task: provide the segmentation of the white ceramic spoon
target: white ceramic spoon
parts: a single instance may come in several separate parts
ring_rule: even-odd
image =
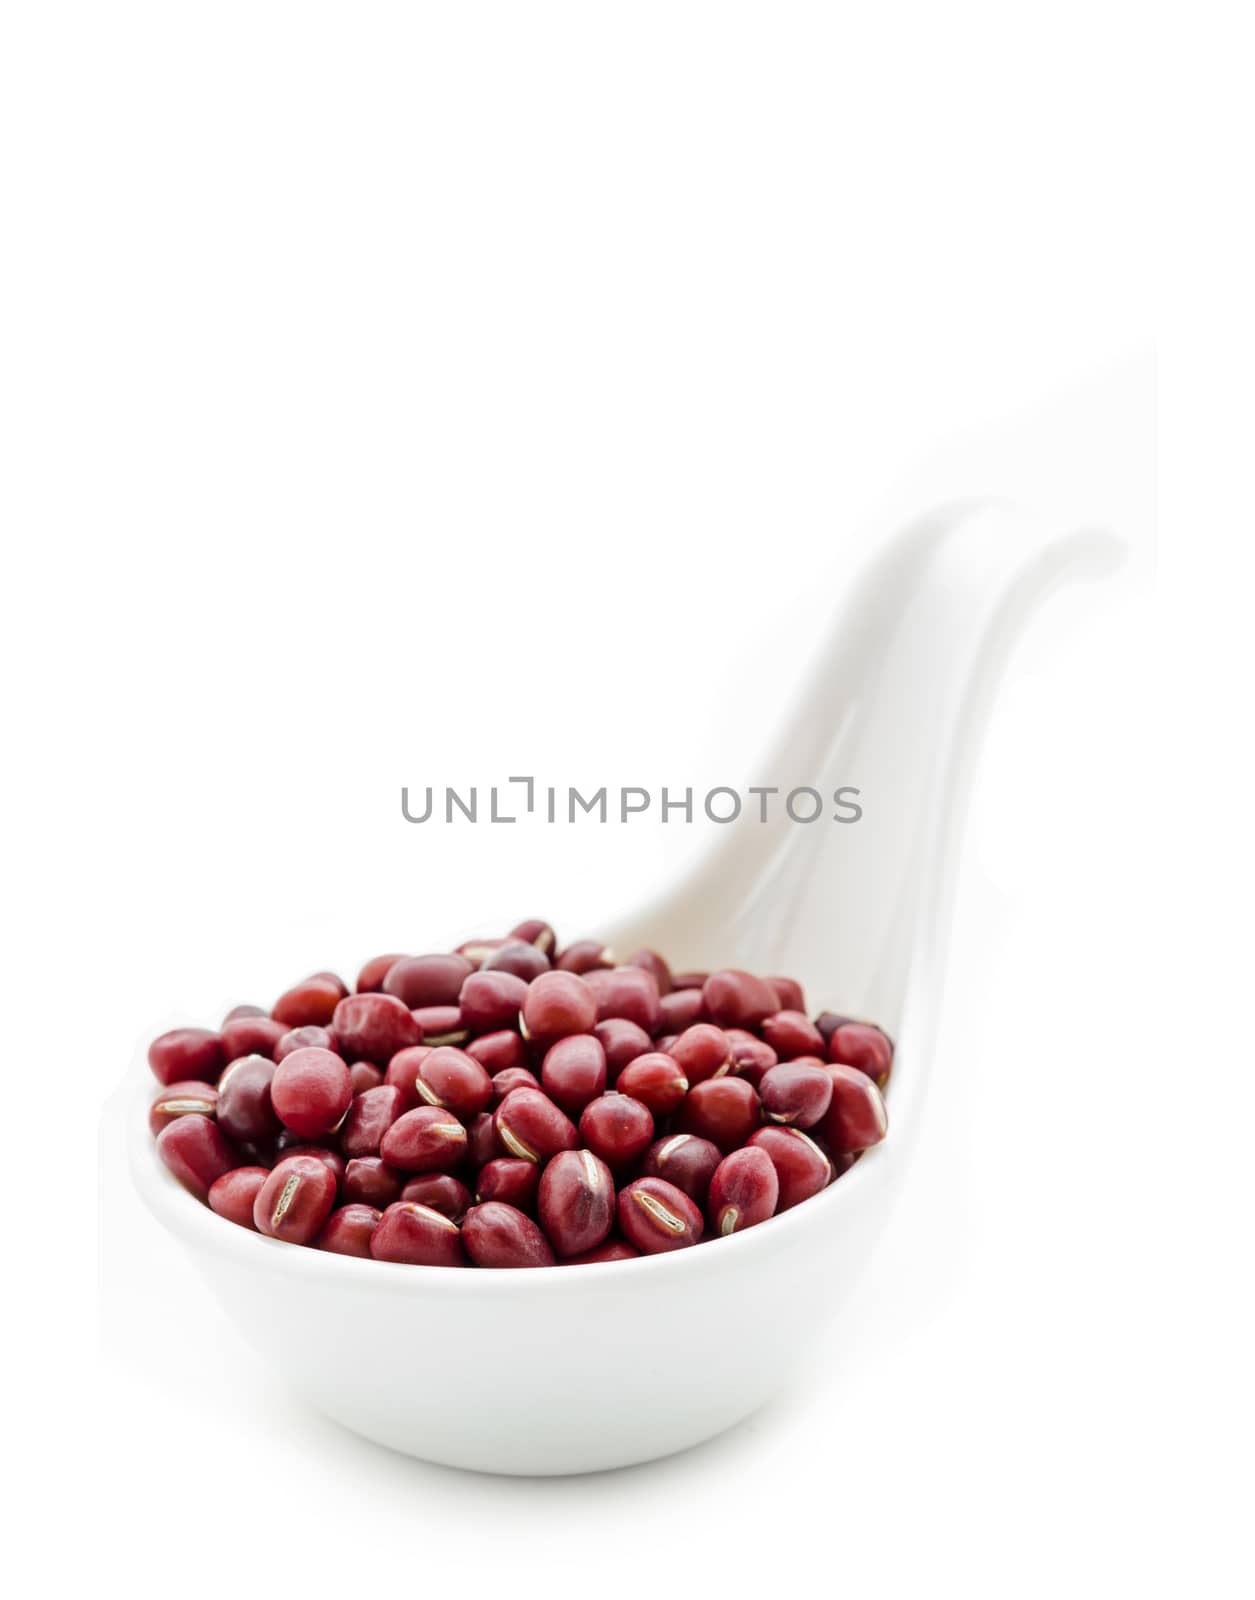
[[[877,1018],[898,1042],[889,1095],[890,1137],[821,1195],[745,1233],[676,1253],[596,1266],[500,1272],[396,1266],[290,1247],[227,1224],[184,1192],[157,1161],[144,1116],[152,1083],[138,1089],[130,1125],[132,1170],[149,1207],[182,1239],[238,1328],[315,1407],[353,1430],[408,1454],[469,1469],[527,1474],[580,1473],[648,1460],[703,1441],[745,1417],[778,1390],[816,1339],[839,1340],[837,1313],[858,1314],[850,1290],[883,1225],[913,1143],[936,1015],[961,822],[983,727],[1006,657],[1033,608],[1063,578],[1107,570],[1121,546],[1107,533],[1048,534],[1003,504],[946,508],[899,535],[857,584],[761,780],[780,787],[858,785],[865,814],[856,824],[790,822],[761,823],[745,812],[688,880],[611,931],[615,950],[654,945],[687,967],[735,966],[801,978],[812,1002]]]

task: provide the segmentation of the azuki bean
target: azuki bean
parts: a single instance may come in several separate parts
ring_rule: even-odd
[[[637,1024],[622,1018],[610,1018],[595,1025],[593,1032],[605,1051],[608,1084],[613,1085],[622,1069],[632,1060],[657,1048],[648,1034]]]
[[[805,1013],[806,1009],[803,990],[800,984],[794,979],[782,977],[770,977],[766,980],[776,994],[780,1009]]]
[[[550,970],[550,959],[534,945],[521,941],[513,941],[492,952],[482,964],[480,971],[499,971],[509,973],[529,983],[544,972]]]
[[[242,1166],[224,1173],[211,1184],[206,1197],[210,1209],[232,1223],[255,1231],[254,1207],[258,1193],[270,1175],[269,1169],[259,1166]]]
[[[315,1239],[334,1206],[337,1188],[336,1179],[330,1168],[314,1155],[297,1154],[286,1157],[270,1172],[257,1194],[254,1206],[254,1223],[257,1230],[270,1237],[305,1245]]]
[[[498,1140],[512,1156],[542,1162],[561,1151],[575,1148],[578,1143],[577,1130],[568,1117],[542,1092],[524,1087],[511,1091],[492,1114]]]
[[[423,1042],[430,1047],[451,1046],[460,1046],[468,1042],[472,1032],[465,1024],[459,1007],[455,1005],[428,1007],[414,1010],[411,1015],[421,1030]]]
[[[300,1143],[297,1136],[286,1129],[274,1146],[277,1158],[284,1159],[295,1156],[307,1156],[320,1161],[332,1174],[338,1186],[343,1182],[346,1172],[346,1164],[339,1152],[320,1144]]]
[[[185,1028],[171,1030],[153,1041],[148,1048],[148,1062],[157,1080],[164,1085],[190,1080],[201,1080],[212,1083],[218,1078],[225,1061],[222,1036],[205,1029]]]
[[[462,1164],[466,1157],[468,1145],[467,1131],[451,1112],[441,1108],[424,1106],[404,1113],[384,1132],[379,1153],[386,1162],[406,1172],[450,1171]]]
[[[707,1203],[707,1213],[712,1230],[718,1236],[725,1237],[769,1219],[774,1213],[779,1195],[779,1182],[775,1168],[767,1152],[751,1146],[738,1149],[725,1156],[712,1176]]]
[[[385,1075],[381,1069],[372,1063],[359,1061],[351,1064],[349,1069],[352,1089],[355,1096],[384,1083]]]
[[[883,1098],[875,1082],[858,1068],[838,1062],[825,1068],[833,1086],[831,1102],[819,1128],[819,1132],[835,1153],[846,1154],[860,1152],[880,1142],[887,1134],[887,1116]]]
[[[674,987],[673,978],[668,964],[660,954],[652,949],[641,948],[628,957],[624,965],[631,967],[638,967],[647,972],[654,978],[660,997],[665,999]]]
[[[470,1190],[458,1179],[447,1173],[427,1173],[411,1179],[405,1184],[400,1196],[404,1202],[424,1205],[460,1224],[473,1201]]]
[[[769,1069],[760,1080],[759,1092],[765,1114],[773,1122],[808,1129],[819,1123],[828,1109],[832,1096],[832,1081],[824,1065],[799,1060],[780,1064]]]
[[[331,1213],[315,1241],[316,1248],[327,1252],[370,1259],[371,1255],[371,1240],[381,1218],[381,1211],[367,1204],[351,1203],[342,1206]]]
[[[664,1117],[677,1109],[684,1099],[689,1086],[687,1079],[673,1056],[656,1051],[639,1056],[628,1064],[620,1074],[616,1086],[618,1092],[636,1099],[645,1105],[656,1118]]]
[[[351,1079],[347,1066],[339,1056],[325,1050],[307,1048],[293,1052],[275,1066],[269,1090],[273,1107],[284,1126],[303,1138],[314,1139],[337,1128],[348,1110],[352,1099]]]
[[[386,1208],[371,1237],[371,1253],[374,1259],[405,1264],[462,1267],[467,1265],[459,1226],[434,1209],[425,1205],[401,1201]]]
[[[753,1028],[779,1009],[775,992],[765,980],[738,969],[722,969],[711,974],[702,989],[706,1013],[712,1022],[722,1027]]]
[[[340,1197],[346,1203],[362,1203],[380,1211],[403,1196],[403,1175],[376,1155],[351,1158],[347,1163],[340,1189]]]
[[[604,1241],[609,1234],[615,1218],[615,1185],[609,1167],[588,1149],[562,1152],[554,1156],[541,1175],[538,1196],[539,1221],[556,1254],[567,1256],[593,1249]]]
[[[511,1029],[502,1029],[471,1040],[465,1047],[467,1054],[480,1063],[492,1077],[509,1069],[526,1069],[526,1048],[520,1035]]]
[[[382,991],[398,998],[410,1010],[438,1006],[456,1006],[462,985],[475,969],[469,961],[455,954],[433,954],[399,959],[390,967],[381,985]]]
[[[704,1003],[701,989],[675,989],[660,998],[660,1027],[674,1033],[680,1034],[703,1019]]]
[[[471,1170],[480,1170],[490,1161],[507,1153],[497,1135],[494,1112],[484,1112],[472,1119],[467,1130],[468,1142],[468,1162]]]
[[[404,1094],[399,1088],[385,1084],[353,1098],[340,1133],[340,1148],[347,1159],[379,1156],[382,1137],[406,1109]]]
[[[352,995],[340,1001],[332,1018],[332,1030],[346,1056],[355,1059],[365,1059],[385,1068],[393,1056],[401,1050],[422,1043],[421,1031],[408,1008],[396,997],[379,993]]]
[[[467,978],[460,993],[459,1006],[463,1024],[476,1034],[489,1033],[516,1026],[529,989],[524,980],[508,972],[489,972],[477,971]]]
[[[730,1044],[727,1035],[719,1028],[707,1023],[698,1023],[688,1028],[673,1042],[667,1053],[673,1057],[690,1086],[731,1072],[733,1064]]]
[[[648,1108],[641,1102],[625,1094],[614,1092],[600,1096],[586,1107],[580,1117],[579,1132],[584,1144],[616,1173],[625,1171],[645,1152],[654,1136],[654,1119]]]
[[[646,1177],[635,1180],[619,1193],[617,1207],[618,1227],[631,1243],[646,1254],[667,1252],[696,1244],[701,1237],[703,1226],[701,1214],[688,1196],[673,1185],[661,1179]]]
[[[761,1037],[775,1050],[782,1061],[788,1061],[804,1055],[824,1055],[825,1047],[823,1038],[816,1027],[801,1011],[781,1010],[766,1018],[761,1025]]]
[[[777,1212],[781,1213],[820,1192],[832,1180],[833,1168],[827,1157],[814,1140],[798,1129],[779,1126],[766,1126],[756,1131],[749,1139],[749,1146],[765,1151],[776,1170],[779,1186]]]
[[[493,1095],[493,1105],[499,1105],[513,1089],[523,1087],[533,1088],[539,1091],[541,1087],[540,1082],[530,1070],[522,1066],[515,1066],[503,1070],[495,1074],[492,1079]]]
[[[598,1018],[596,1001],[588,980],[569,973],[549,971],[528,985],[521,1009],[523,1036],[545,1047],[568,1035],[590,1033]]]
[[[215,1115],[218,1090],[210,1084],[195,1079],[173,1083],[158,1090],[151,1103],[148,1116],[150,1130],[156,1138],[167,1125],[183,1116],[196,1114],[211,1117]]]
[[[602,942],[594,940],[580,940],[567,947],[558,957],[554,964],[557,969],[583,975],[595,970],[610,968],[615,965],[614,955]]]
[[[599,1264],[641,1257],[642,1252],[634,1246],[622,1239],[614,1238],[607,1241],[594,1249],[558,1260],[557,1264],[561,1266]]]
[[[398,954],[385,954],[371,959],[362,968],[356,983],[356,992],[360,994],[380,991],[387,974],[395,964],[405,958]]]
[[[742,1078],[726,1076],[709,1079],[691,1086],[680,1113],[682,1130],[712,1140],[725,1155],[746,1142],[761,1120],[759,1097],[751,1084]]]
[[[481,1202],[502,1201],[530,1214],[535,1212],[541,1169],[539,1163],[516,1157],[499,1157],[490,1160],[481,1167],[476,1182],[476,1199]]]
[[[324,1027],[329,1023],[342,996],[341,987],[338,982],[316,977],[312,977],[286,991],[275,1004],[271,1014],[275,1020],[284,1024],[287,1030],[308,1026]]]
[[[229,1065],[219,1081],[217,1111],[219,1124],[227,1135],[236,1141],[259,1142],[276,1137],[283,1125],[272,1103],[272,1083],[277,1068],[275,1063],[263,1056],[250,1055],[237,1058]]]
[[[274,1049],[273,1058],[276,1063],[297,1049],[306,1048],[317,1048],[330,1050],[338,1054],[339,1052],[334,1036],[328,1028],[315,1025],[306,1025],[290,1029],[280,1038]]]
[[[179,1182],[203,1202],[213,1182],[237,1165],[237,1155],[214,1119],[207,1116],[189,1115],[180,1117],[166,1126],[157,1137],[156,1149],[163,1162]]]
[[[603,1021],[617,1017],[633,1021],[652,1036],[660,1031],[662,1016],[658,986],[651,973],[637,967],[621,967],[608,970],[593,970],[584,979],[596,1002],[596,1021]]]
[[[417,1089],[417,1076],[426,1057],[433,1047],[418,1044],[399,1051],[388,1061],[384,1081],[388,1084],[399,1089],[405,1097],[407,1109],[412,1109],[424,1103]]]
[[[511,931],[510,939],[523,941],[534,945],[543,953],[551,959],[556,949],[557,941],[555,932],[549,924],[539,919],[529,919],[519,924]]]
[[[592,1033],[571,1035],[557,1041],[546,1051],[541,1070],[541,1084],[545,1093],[569,1116],[577,1117],[588,1103],[605,1091],[607,1072],[605,1052],[599,1040]]]
[[[642,1175],[663,1178],[687,1194],[699,1208],[704,1208],[711,1179],[722,1158],[720,1149],[709,1140],[685,1132],[660,1138],[651,1145],[642,1163]]]
[[[779,1057],[772,1047],[748,1031],[733,1028],[726,1031],[733,1072],[736,1076],[742,1077],[757,1087],[765,1073],[778,1063]]]
[[[893,1060],[893,1045],[887,1036],[875,1025],[853,1022],[844,1022],[832,1033],[828,1046],[828,1060],[833,1063],[847,1065],[863,1072],[880,1086],[887,1077]]]
[[[473,1263],[478,1267],[495,1269],[544,1267],[554,1265],[554,1253],[547,1239],[535,1222],[517,1209],[504,1203],[492,1201],[473,1206],[468,1212],[462,1226],[462,1242]]]
[[[429,1105],[448,1108],[461,1119],[470,1119],[488,1107],[493,1095],[493,1082],[485,1068],[468,1054],[457,1048],[442,1046],[431,1050],[418,1066],[414,1081],[415,1090],[421,1102]]]
[[[221,1033],[222,1056],[224,1064],[248,1054],[259,1054],[273,1059],[278,1043],[290,1029],[284,1024],[268,1017],[242,1017],[224,1024]]]

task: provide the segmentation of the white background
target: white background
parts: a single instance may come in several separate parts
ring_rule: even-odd
[[[43,1097],[16,1139],[10,1197],[20,1272],[8,1434],[39,1591],[112,1573],[135,1595],[323,1590],[749,1593],[801,1585],[867,1595],[1249,1592],[1249,1330],[1238,1288],[1218,1283],[1226,1222],[1243,1213],[1222,1183],[1242,1105],[1183,993],[1210,916],[1174,908],[1168,844],[1189,840],[1194,888],[1232,802],[1172,698],[1185,657],[1222,661],[1221,627],[1152,604],[1156,176],[1141,7],[646,5],[17,5],[5,11],[0,91],[5,149],[5,521],[12,531],[3,606],[10,721],[10,1093]],[[474,1479],[390,1456],[312,1417],[250,1356],[130,1192],[120,1161],[119,1085],[149,1035],[274,993],[303,972],[547,914],[574,936],[668,875],[707,842],[702,828],[542,830],[406,828],[397,811],[400,784],[491,782],[527,770],[561,783],[744,783],[850,574],[898,521],[956,493],[1007,492],[1050,517],[1115,525],[1133,552],[1119,580],[1057,598],[1020,649],[996,711],[973,805],[929,1118],[912,1183],[863,1288],[866,1318],[825,1377],[709,1446],[660,1465],[566,1483]],[[1250,851],[1223,858],[1235,936]],[[1250,979],[1234,945],[1209,994]],[[1245,566],[1219,584],[1241,617]]]

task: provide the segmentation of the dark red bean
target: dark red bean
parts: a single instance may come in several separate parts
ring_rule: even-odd
[[[315,1241],[316,1248],[328,1252],[369,1259],[371,1255],[371,1240],[381,1217],[381,1211],[367,1204],[351,1203],[342,1206],[331,1213]]]
[[[406,1109],[404,1093],[399,1089],[385,1084],[365,1092],[352,1100],[340,1134],[340,1147],[345,1157],[350,1159],[379,1155],[383,1136]]]
[[[568,1035],[590,1033],[598,1018],[595,998],[587,980],[570,973],[551,972],[542,975],[527,987],[521,1010],[523,1035],[544,1047]]]
[[[743,1077],[756,1087],[766,1072],[778,1063],[777,1053],[771,1046],[751,1033],[740,1029],[727,1029],[726,1033],[732,1064],[732,1072],[737,1076]]]
[[[550,959],[534,945],[520,941],[513,941],[502,946],[488,955],[481,965],[480,971],[498,971],[510,973],[528,983],[545,971],[550,970]]]
[[[468,1212],[462,1227],[462,1241],[471,1260],[478,1267],[496,1269],[541,1267],[554,1265],[554,1253],[548,1241],[534,1221],[512,1206],[494,1201],[473,1206]]]
[[[596,1021],[603,1021],[613,1018],[622,1018],[634,1022],[652,1036],[660,1031],[662,1018],[660,997],[657,984],[651,973],[637,967],[621,967],[612,969],[591,971],[584,979],[596,1002]]]
[[[470,1119],[489,1106],[493,1095],[493,1081],[484,1067],[467,1053],[452,1047],[436,1047],[427,1054],[418,1066],[413,1084],[420,1101],[428,1105],[447,1108],[461,1119]]]
[[[273,1108],[284,1125],[302,1138],[315,1139],[338,1128],[352,1101],[351,1077],[343,1059],[327,1050],[303,1049],[292,1053],[275,1066],[271,1087]]]
[[[493,1106],[498,1105],[516,1088],[525,1087],[541,1090],[541,1083],[532,1072],[522,1065],[505,1069],[495,1074],[492,1080],[493,1090]]]
[[[732,1069],[731,1047],[727,1035],[719,1028],[707,1023],[698,1023],[685,1030],[672,1044],[668,1052],[673,1058],[691,1086],[715,1077],[728,1075]]]
[[[258,1054],[272,1059],[279,1042],[289,1030],[286,1025],[268,1017],[243,1017],[223,1025],[221,1033],[222,1050],[224,1064],[245,1055]]]
[[[530,1214],[535,1212],[541,1169],[539,1163],[515,1157],[492,1158],[480,1169],[476,1183],[476,1199],[481,1202],[502,1201]]]
[[[307,1244],[317,1237],[334,1205],[337,1188],[335,1176],[329,1167],[314,1155],[299,1154],[287,1156],[269,1173],[255,1200],[254,1223],[258,1231],[271,1237],[298,1244]]]
[[[273,1058],[276,1063],[297,1049],[306,1048],[317,1048],[329,1050],[339,1055],[336,1039],[330,1030],[322,1026],[308,1025],[291,1029],[282,1036],[275,1045]]]
[[[340,1188],[341,1199],[346,1203],[361,1203],[381,1211],[403,1195],[403,1175],[377,1156],[354,1157],[348,1161]]]
[[[769,1219],[774,1213],[779,1197],[779,1182],[775,1168],[767,1151],[750,1146],[736,1150],[724,1157],[712,1176],[708,1195],[707,1212],[712,1230],[718,1236],[725,1237]]]
[[[670,1183],[657,1178],[645,1177],[636,1180],[619,1192],[617,1207],[619,1228],[631,1244],[646,1254],[666,1252],[696,1244],[701,1237],[703,1226],[701,1213],[687,1195]]]
[[[538,1207],[540,1223],[557,1256],[568,1256],[596,1248],[609,1236],[615,1217],[615,1185],[609,1167],[589,1150],[572,1150],[556,1154],[544,1169],[539,1182]]]
[[[656,1118],[664,1117],[678,1108],[683,1101],[689,1086],[687,1079],[673,1056],[660,1052],[651,1052],[638,1057],[627,1065],[619,1075],[616,1086],[618,1092],[638,1100],[645,1105]]]
[[[769,977],[766,981],[775,993],[781,1010],[805,1013],[806,1009],[803,987],[795,980],[785,977]]]
[[[749,1139],[750,1147],[761,1149],[767,1154],[776,1170],[779,1186],[777,1212],[781,1213],[820,1192],[831,1180],[833,1169],[826,1155],[807,1134],[797,1129],[778,1126],[767,1126],[756,1131]]]
[[[219,1080],[217,1112],[219,1125],[232,1140],[253,1143],[262,1142],[277,1137],[283,1125],[272,1103],[272,1083],[277,1068],[275,1063],[263,1056],[251,1055],[234,1059]]]
[[[615,1172],[621,1172],[628,1168],[645,1152],[654,1136],[654,1120],[648,1108],[641,1102],[618,1092],[603,1095],[589,1104],[580,1116],[579,1133],[585,1145]]]
[[[832,1098],[826,1114],[819,1126],[819,1133],[833,1151],[842,1154],[856,1153],[872,1147],[883,1139],[887,1132],[887,1115],[883,1098],[875,1082],[858,1068],[838,1062],[825,1068],[832,1085]]]
[[[836,1029],[829,1040],[828,1058],[831,1063],[850,1066],[862,1071],[879,1085],[887,1078],[892,1063],[893,1047],[887,1036],[874,1025],[847,1021]]]
[[[775,992],[765,980],[738,969],[723,969],[710,975],[703,987],[703,997],[706,1014],[712,1022],[722,1027],[755,1028],[779,1008]]]
[[[379,992],[388,973],[395,963],[406,958],[398,954],[387,954],[372,958],[363,967],[357,978],[356,990],[359,994]]]
[[[460,1267],[467,1265],[459,1226],[434,1209],[425,1205],[402,1201],[394,1203],[385,1210],[372,1236],[371,1253],[374,1259],[405,1264]]]
[[[332,1021],[332,1028],[344,1054],[353,1059],[363,1059],[385,1067],[396,1053],[406,1048],[422,1043],[421,1031],[408,1008],[394,996],[377,993],[367,993],[347,997],[338,1003]]]
[[[416,957],[400,958],[390,967],[381,985],[382,991],[399,999],[411,1010],[437,1006],[456,1006],[462,986],[475,968],[465,958],[455,954],[432,954]]]
[[[148,1061],[155,1078],[164,1085],[182,1081],[199,1080],[212,1083],[218,1078],[225,1061],[222,1036],[205,1029],[184,1028],[171,1030],[154,1040],[148,1050]]]
[[[671,1033],[680,1034],[703,1019],[704,1005],[701,989],[676,989],[660,998],[660,1027]]]
[[[781,1010],[763,1020],[760,1026],[761,1036],[777,1053],[781,1061],[789,1061],[805,1055],[823,1056],[825,1052],[824,1040],[818,1029],[801,1011]]]
[[[656,1048],[648,1033],[637,1024],[622,1018],[610,1018],[595,1025],[593,1033],[602,1045],[606,1057],[607,1083],[613,1085],[622,1069],[635,1058]]]
[[[460,1008],[455,1005],[429,1007],[413,1010],[412,1015],[420,1029],[424,1043],[430,1047],[459,1046],[468,1042],[471,1036],[471,1030],[464,1024]]]
[[[561,952],[554,964],[557,969],[583,975],[595,970],[613,967],[615,963],[613,954],[600,940],[578,940]]]
[[[796,1060],[769,1068],[761,1079],[758,1089],[765,1114],[770,1121],[808,1129],[819,1123],[828,1109],[832,1096],[832,1080],[824,1066]]]
[[[508,972],[481,972],[473,972],[465,981],[459,997],[460,1014],[463,1024],[476,1034],[492,1033],[504,1029],[517,1027],[520,1014],[528,993],[528,986],[524,980]]]
[[[512,1156],[542,1162],[561,1151],[575,1148],[578,1143],[577,1131],[570,1119],[542,1092],[524,1087],[513,1090],[492,1114],[498,1140]]]
[[[317,981],[327,983],[336,989],[340,998],[346,997],[350,992],[349,988],[342,978],[336,973],[328,970],[322,970],[310,975],[310,981]]]
[[[520,940],[534,945],[543,953],[551,958],[556,950],[557,942],[556,935],[550,924],[538,919],[530,919],[519,924],[512,930],[510,936],[511,940]]]
[[[858,1019],[829,1011],[823,1011],[815,1019],[815,1024],[827,1044],[838,1027]]]
[[[230,1022],[247,1018],[264,1018],[270,1015],[264,1008],[249,1004],[242,1004],[234,1007],[227,1013],[223,1020],[224,1025]]]
[[[297,1156],[309,1157],[320,1161],[331,1173],[339,1187],[343,1182],[346,1172],[346,1165],[340,1153],[324,1145],[313,1143],[300,1143],[296,1135],[286,1131],[276,1143],[276,1155],[282,1159]]]
[[[468,1163],[473,1172],[480,1171],[489,1161],[507,1154],[497,1135],[494,1112],[483,1112],[473,1119],[468,1128]]]
[[[674,990],[681,990],[695,988],[701,990],[704,986],[710,974],[700,971],[686,971],[679,973],[673,973],[672,984]]]
[[[467,1054],[480,1063],[491,1076],[512,1069],[526,1068],[526,1049],[523,1041],[517,1032],[507,1029],[503,1029],[471,1040],[465,1047]]]
[[[405,1184],[399,1198],[405,1202],[424,1205],[440,1213],[456,1223],[460,1223],[473,1202],[471,1192],[463,1182],[447,1173],[428,1173],[412,1178]]]
[[[238,1164],[237,1154],[213,1118],[200,1115],[187,1115],[170,1122],[157,1137],[156,1148],[163,1162],[179,1182],[199,1199],[205,1202],[210,1187],[215,1180]]]
[[[507,944],[515,941],[509,939],[499,938],[497,939],[475,939],[469,940],[458,946],[454,953],[464,958],[477,970],[490,955]]]
[[[379,1153],[386,1162],[406,1172],[451,1171],[465,1162],[468,1146],[467,1131],[451,1112],[440,1108],[424,1106],[405,1113],[388,1128],[383,1137]]]
[[[663,1178],[687,1194],[700,1209],[705,1207],[710,1181],[722,1158],[722,1151],[711,1141],[684,1132],[663,1137],[651,1145],[642,1163],[642,1175]]]
[[[638,967],[647,972],[654,978],[660,997],[664,999],[670,994],[674,986],[672,974],[666,961],[658,952],[647,948],[641,948],[628,957],[624,965],[632,967]]]
[[[556,1042],[546,1052],[541,1071],[541,1083],[545,1093],[569,1116],[577,1117],[587,1104],[605,1091],[607,1071],[605,1052],[599,1040],[592,1033],[570,1035]]]
[[[307,979],[284,993],[272,1008],[272,1017],[289,1029],[311,1026],[325,1027],[331,1020],[342,995],[342,987],[338,982],[316,977]]]
[[[170,1123],[185,1115],[204,1115],[212,1118],[215,1114],[218,1090],[214,1087],[198,1079],[173,1083],[158,1090],[151,1103],[148,1118],[150,1130],[155,1138]]]
[[[259,1166],[242,1166],[224,1173],[211,1184],[207,1196],[207,1203],[214,1212],[237,1225],[255,1231],[254,1208],[258,1193],[270,1175],[269,1169]]]
[[[691,1086],[680,1113],[682,1130],[710,1140],[726,1154],[746,1142],[762,1120],[759,1097],[751,1084],[742,1078],[725,1076],[709,1079]]]
[[[371,1063],[359,1061],[351,1064],[349,1069],[352,1088],[354,1095],[360,1094],[385,1082],[385,1074],[380,1068]]]
[[[407,1108],[411,1109],[423,1103],[417,1088],[417,1076],[425,1059],[432,1047],[418,1044],[399,1051],[388,1062],[384,1082],[401,1090],[406,1100]]]
[[[623,1239],[612,1239],[593,1249],[576,1255],[560,1259],[557,1264],[567,1266],[573,1265],[598,1264],[637,1258],[643,1253]]]

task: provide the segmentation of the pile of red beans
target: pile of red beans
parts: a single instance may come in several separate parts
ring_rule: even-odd
[[[816,1195],[886,1135],[883,1087],[892,1064],[892,1041],[875,1025],[826,1012],[810,1021],[798,983],[734,970],[673,974],[659,954],[642,949],[620,965],[602,944],[584,939],[560,951],[550,925],[529,920],[504,939],[473,941],[448,954],[379,956],[365,964],[352,994],[335,974],[318,973],[283,994],[271,1010],[236,1006],[219,1030],[175,1029],[152,1042],[149,1063],[162,1086],[148,1114],[158,1152],[176,1179],[223,1218],[273,1238],[337,1253],[411,1264],[503,1268],[603,1262],[674,1250],[739,1232]]]

